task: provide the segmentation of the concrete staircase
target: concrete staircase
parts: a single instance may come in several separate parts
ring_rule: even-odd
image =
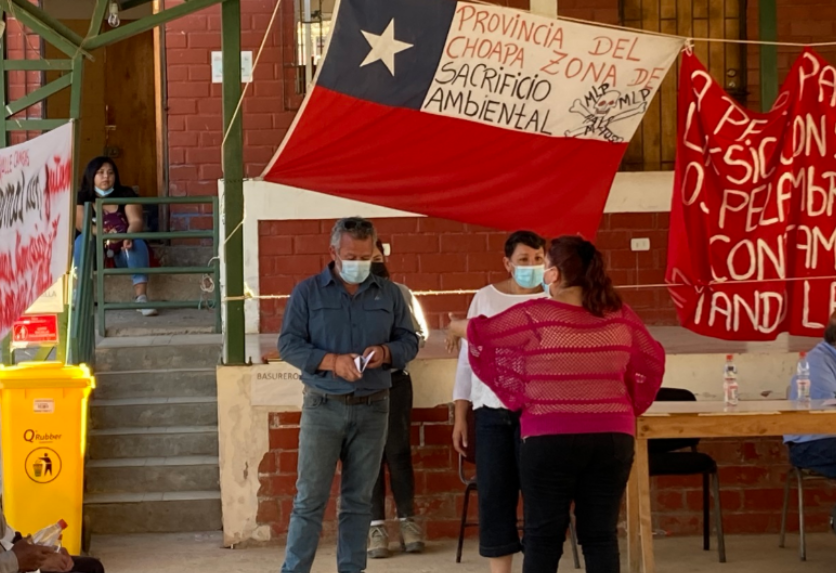
[[[91,533],[177,532],[219,530],[221,526],[216,387],[215,369],[221,350],[220,334],[171,334],[107,338],[99,341],[96,351],[96,388],[91,401],[89,446],[85,485],[85,516]]]

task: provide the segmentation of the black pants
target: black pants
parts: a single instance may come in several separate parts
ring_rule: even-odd
[[[396,371],[392,373],[392,386],[389,397],[390,404],[388,433],[379,475],[374,487],[372,499],[372,521],[380,521],[385,519],[385,503],[386,491],[384,466],[388,466],[391,487],[399,518],[409,518],[414,516],[414,503],[415,485],[410,442],[411,432],[411,414],[413,402],[412,382],[408,372]]]
[[[99,560],[87,557],[72,557],[74,564],[73,568],[70,573],[105,573],[105,569]]]
[[[520,494],[519,460],[520,448],[520,414],[506,410],[483,407],[475,410],[476,472],[478,483],[479,529],[479,552],[482,557],[497,558],[518,553],[521,549],[518,527],[518,506]]]
[[[524,556],[523,573],[556,573],[570,519],[570,506],[574,500],[578,540],[583,549],[587,573],[619,573],[620,567],[617,528],[620,507],[633,461],[634,451],[634,440],[630,435],[615,433],[538,436],[525,439],[521,448],[521,484],[524,501]]]

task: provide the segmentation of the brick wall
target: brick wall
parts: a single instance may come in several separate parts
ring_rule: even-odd
[[[382,242],[390,243],[392,252],[387,264],[394,281],[405,283],[415,291],[475,289],[508,277],[502,264],[503,248],[507,233],[435,218],[416,218],[375,219]],[[287,295],[297,282],[319,271],[329,262],[328,243],[333,220],[259,221],[260,294],[265,295]],[[667,248],[668,215],[664,213],[605,214],[596,242],[606,255],[614,283],[623,286],[658,284],[663,283]],[[650,324],[674,325],[677,319],[665,288],[637,289],[624,288],[620,291],[628,303]],[[471,301],[468,294],[422,296],[421,301],[431,328],[441,328],[446,325],[448,312],[465,313]],[[262,332],[278,332],[285,301],[263,299],[260,307]],[[629,250],[632,237],[649,237],[651,251],[638,253]]]
[[[700,450],[713,456],[719,465],[724,528],[727,534],[777,533],[780,525],[780,514],[787,463],[784,446],[778,438],[746,440],[703,440]],[[412,440],[416,485],[416,514],[424,522],[429,539],[456,537],[463,504],[463,486],[458,477],[458,458],[451,446],[452,418],[448,407],[413,410]],[[295,490],[298,449],[299,413],[269,414],[270,450],[264,457],[259,468],[260,483],[258,525],[270,525],[275,539],[283,541],[286,534]],[[700,535],[702,530],[702,478],[698,476],[652,478],[651,484],[654,527],[673,535]],[[836,501],[836,488],[823,482],[810,482],[805,489],[807,531],[826,531],[832,506]],[[331,501],[326,512],[324,534],[333,538],[336,530],[336,500],[339,490],[336,478]],[[790,508],[789,531],[797,531],[797,497],[793,490]],[[387,501],[387,517],[395,515],[391,497]],[[472,521],[477,517],[475,496],[469,512]],[[476,528],[468,529],[469,536],[476,535]]]
[[[836,3],[831,0],[777,0],[778,26],[778,40],[783,42],[808,43],[836,41]],[[750,46],[747,51],[748,57],[748,86],[749,94],[747,98],[748,108],[760,110],[760,68],[759,64],[760,50],[758,46]],[[801,52],[803,48],[778,47],[778,61],[779,81],[783,81],[796,58]],[[750,39],[758,39],[758,2],[748,2],[748,35]],[[836,64],[836,46],[815,48],[829,63]]]
[[[41,59],[41,37],[13,18],[8,16],[6,34],[6,58],[10,60]],[[7,75],[7,101],[13,102],[36,90],[43,85],[41,72],[35,71],[9,71]],[[43,117],[43,107],[41,103],[37,103],[14,115],[14,119],[37,118]],[[11,131],[9,135],[9,145],[19,144],[41,134],[36,131]],[[33,5],[38,3],[32,0]]]
[[[166,107],[168,130],[170,194],[174,196],[217,195],[217,180],[222,178],[221,159],[221,144],[223,137],[222,90],[221,83],[211,83],[211,52],[221,50],[221,29],[220,6],[215,6],[169,23],[166,27],[166,49],[168,90]],[[244,131],[244,160],[246,178],[258,176],[271,158],[287,131],[299,102],[295,91],[286,94],[285,83],[286,63],[293,63],[295,43],[292,2],[281,2],[279,15],[266,43],[241,109]],[[255,58],[275,6],[275,0],[242,0],[242,51],[252,51]],[[211,228],[211,205],[172,205],[171,210],[172,228],[176,230]]]

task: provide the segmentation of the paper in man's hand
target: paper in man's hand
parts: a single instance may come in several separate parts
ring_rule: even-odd
[[[355,364],[357,368],[361,373],[364,372],[369,362],[371,361],[375,354],[375,351],[372,351],[367,357],[359,356],[355,358]]]

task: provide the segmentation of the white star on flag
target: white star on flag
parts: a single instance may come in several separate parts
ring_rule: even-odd
[[[378,35],[361,30],[363,35],[371,48],[366,57],[360,65],[362,67],[380,60],[387,68],[394,77],[395,71],[395,55],[414,46],[408,43],[396,40],[394,36],[394,19],[392,19],[382,34]]]

